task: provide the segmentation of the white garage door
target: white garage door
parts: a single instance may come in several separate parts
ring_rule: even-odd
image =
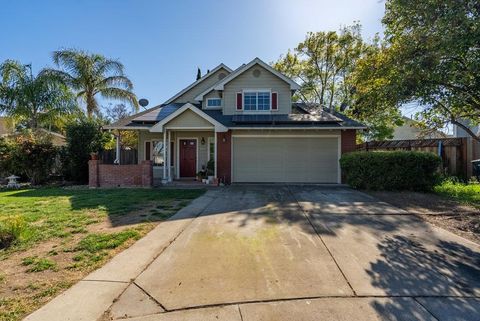
[[[310,183],[338,183],[339,177],[339,137],[243,137],[235,136],[233,140],[233,182],[271,182]]]

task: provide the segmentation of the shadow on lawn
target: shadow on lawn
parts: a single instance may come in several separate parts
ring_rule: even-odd
[[[21,190],[4,197],[20,199],[21,198],[32,198],[29,201],[32,207],[49,207],[45,203],[46,200],[58,197],[64,197],[68,198],[70,210],[77,211],[100,210],[105,212],[108,216],[112,226],[119,226],[135,224],[142,222],[163,220],[173,214],[192,200],[204,193],[204,190],[186,190],[146,189],[96,189],[40,188],[38,189]],[[56,207],[61,208],[62,204],[52,204],[52,208]],[[50,215],[58,214],[54,212]]]

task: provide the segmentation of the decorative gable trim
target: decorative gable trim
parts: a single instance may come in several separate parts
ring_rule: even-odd
[[[291,90],[298,90],[301,86],[288,77],[279,72],[269,65],[257,57],[247,64],[242,66],[203,92],[194,98],[200,102],[206,94],[213,90],[224,90],[225,85],[251,68],[255,65],[259,65],[276,76],[289,84]]]
[[[164,125],[175,118],[180,115],[184,112],[188,110],[192,111],[213,125],[215,129],[215,132],[227,132],[228,128],[210,116],[200,110],[200,109],[189,103],[187,103],[168,116],[163,119],[152,127],[150,128],[149,132],[163,132],[164,128]]]
[[[202,82],[209,77],[222,68],[226,70],[230,73],[232,72],[232,69],[231,69],[222,63],[216,67],[208,73],[202,77],[201,78],[179,92],[175,95],[166,101],[164,104],[168,104],[172,102],[179,97]]]

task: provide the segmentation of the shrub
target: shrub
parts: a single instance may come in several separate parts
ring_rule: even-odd
[[[88,162],[91,153],[100,151],[108,139],[108,135],[101,131],[101,126],[97,121],[93,120],[82,119],[80,121],[67,125],[66,130],[66,147],[61,153],[61,158],[64,165],[64,174],[66,178],[74,181],[84,183],[88,181]]]
[[[474,183],[465,184],[456,179],[452,178],[449,178],[444,180],[441,184],[435,186],[434,191],[439,194],[458,200],[464,203],[470,204],[477,207],[480,207],[480,184]]]
[[[4,138],[0,137],[0,182],[7,176],[11,175],[12,173],[12,166],[11,157],[14,146],[11,141],[8,140]]]
[[[0,249],[9,247],[10,246],[17,241],[19,241],[22,235],[27,227],[26,223],[21,216],[10,216],[0,220]]]
[[[58,152],[58,148],[53,145],[49,137],[31,133],[28,133],[14,138],[12,150],[10,152],[10,169],[13,175],[14,174],[26,176],[33,185],[44,183],[48,179],[52,172]]]
[[[340,161],[341,167],[347,183],[354,188],[376,190],[404,190],[427,191],[432,190],[433,186],[439,182],[439,176],[437,171],[441,163],[441,158],[432,153],[411,151],[380,151],[378,152],[354,152],[343,155]]]

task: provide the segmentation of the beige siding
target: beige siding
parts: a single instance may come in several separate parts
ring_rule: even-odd
[[[203,97],[202,106],[203,109],[205,109],[207,105],[207,99],[212,98],[222,98],[220,95],[219,91],[213,90],[212,91]],[[223,107],[223,98],[222,100],[222,106],[220,107]]]
[[[221,79],[220,77],[222,73],[225,76],[229,74],[228,70],[221,68],[211,75],[209,77],[180,96],[173,101],[175,103],[185,103],[189,102],[192,103],[196,102],[194,98],[201,93],[207,89],[212,86]]]
[[[215,126],[191,110],[187,110],[164,125],[165,128],[173,128],[171,127],[178,128],[212,128]]]
[[[278,111],[274,111],[271,113],[280,114],[287,114],[291,113],[291,96],[290,85],[262,67],[258,65],[254,65],[239,76],[228,83],[224,87],[224,114],[229,115],[237,113],[236,108],[236,93],[240,92],[244,89],[271,89],[272,92],[278,92]],[[255,70],[260,70],[260,74],[257,78],[253,74]]]
[[[339,137],[333,137],[245,137],[235,136],[233,140],[233,182],[256,182],[323,183],[339,183]]]

